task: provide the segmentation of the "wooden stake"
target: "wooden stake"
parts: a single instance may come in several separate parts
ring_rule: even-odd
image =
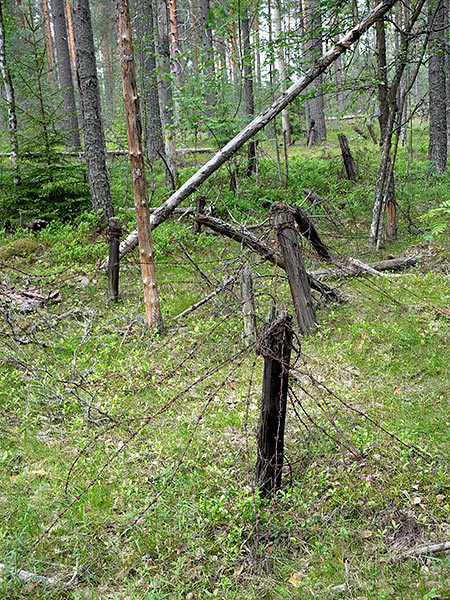
[[[149,329],[161,332],[163,328],[163,324],[158,294],[151,230],[147,183],[145,174],[144,159],[142,148],[142,131],[139,108],[139,101],[137,91],[131,32],[130,14],[128,0],[116,0],[116,10],[118,25],[118,35],[121,64],[123,93],[127,124],[127,134],[133,184],[134,197],[140,253],[141,270],[144,292],[144,299],[147,325]]]
[[[281,486],[284,452],[284,435],[286,412],[290,358],[292,343],[292,320],[290,316],[285,316],[274,322],[269,323],[266,335],[259,352],[264,355],[264,371],[261,406],[261,410],[258,427],[258,456],[256,466],[256,483],[263,496],[272,496]]]
[[[253,282],[251,268],[248,260],[245,264],[241,274],[241,295],[244,326],[244,343],[253,343],[256,338],[256,316],[254,299]]]
[[[374,129],[372,125],[372,124],[368,123],[367,128],[374,144],[377,145],[378,145],[378,140]]]
[[[109,247],[108,270],[108,290],[107,295],[109,299],[115,302],[118,300],[119,294],[119,266],[120,268],[119,252],[121,229],[121,224],[119,219],[113,217],[109,219]]]
[[[307,274],[305,270],[297,238],[297,235],[292,214],[286,204],[282,203],[277,203],[271,209],[274,216],[274,225],[278,241],[284,261],[285,267],[294,304],[297,320],[300,330],[303,335],[307,335],[313,331],[316,320]]]
[[[346,171],[347,177],[352,182],[356,183],[356,170],[347,137],[343,134],[338,134],[338,138],[341,150],[343,160]]]
[[[197,197],[196,202],[196,206],[195,213],[196,215],[200,215],[204,214],[206,206],[206,197],[202,195],[201,195]],[[196,220],[194,220],[193,227],[193,232],[196,234],[200,234],[202,229],[202,227],[200,223]]]

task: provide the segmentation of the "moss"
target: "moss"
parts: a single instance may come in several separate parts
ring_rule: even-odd
[[[21,238],[12,241],[0,248],[0,260],[7,260],[12,257],[17,256],[27,256],[33,253],[37,250],[39,246],[38,242],[34,239],[30,238]]]

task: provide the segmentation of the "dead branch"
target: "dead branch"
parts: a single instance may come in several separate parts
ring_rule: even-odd
[[[223,291],[235,281],[235,277],[233,275],[220,285],[212,292],[196,303],[190,306],[189,308],[175,316],[174,319],[180,319],[190,314],[199,308],[213,298],[218,295]]]
[[[450,540],[445,542],[429,545],[425,545],[419,546],[408,551],[403,554],[401,558],[405,558],[430,554],[434,554],[450,550]]]
[[[310,273],[314,277],[329,278],[343,276],[353,276],[357,275],[363,271],[371,272],[379,276],[383,276],[379,271],[398,270],[417,264],[420,260],[420,256],[415,255],[408,257],[400,257],[366,264],[356,259],[349,258],[348,264],[343,265],[338,269],[319,269]],[[363,264],[365,268],[362,267]]]
[[[294,219],[301,234],[309,241],[320,257],[330,261],[331,257],[331,253],[327,245],[324,243],[308,215],[298,206],[291,206],[290,209],[293,215]]]

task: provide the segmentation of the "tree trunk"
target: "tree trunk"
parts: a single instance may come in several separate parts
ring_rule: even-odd
[[[176,162],[176,138],[174,126],[173,103],[171,80],[170,53],[169,20],[167,0],[156,0],[156,40],[157,52],[156,57],[157,65],[159,98],[165,148],[166,166],[168,170],[166,179],[168,184],[174,189],[176,188],[178,176]]]
[[[118,24],[118,41],[121,58],[121,62],[123,93],[127,125],[127,133],[132,175],[135,208],[137,221],[142,278],[144,290],[144,299],[147,325],[149,329],[161,332],[163,325],[157,288],[157,284],[151,233],[147,183],[145,174],[144,157],[142,149],[141,124],[132,45],[130,16],[128,0],[116,0],[116,9]]]
[[[242,10],[242,16],[241,23],[243,43],[243,67],[246,113],[248,117],[254,117],[255,108],[254,103],[254,90],[253,81],[252,58],[250,43],[250,26],[248,14],[248,10],[245,6]],[[248,151],[247,176],[255,173],[257,168],[256,159],[257,142],[253,140],[248,142]]]
[[[145,125],[144,136],[150,160],[153,161],[161,157],[165,157],[165,149],[164,145],[158,91],[157,72],[155,42],[155,31],[153,19],[153,12],[151,0],[139,0],[136,4],[137,18],[137,28],[138,36],[143,57],[143,95],[146,118],[145,119]]]
[[[178,97],[181,92],[182,84],[182,71],[181,60],[182,50],[179,32],[177,0],[168,0],[169,8],[170,40],[170,44],[171,66],[174,78],[175,87],[174,104],[174,111],[175,123],[178,128],[180,117],[180,109]]]
[[[53,41],[51,29],[50,18],[50,14],[49,9],[48,0],[42,0],[42,10],[44,33],[44,38],[46,51],[47,61],[47,68],[49,77],[49,81],[50,85],[54,85],[55,81],[54,76],[55,63]]]
[[[209,108],[210,116],[214,113],[214,108],[216,105],[217,99],[215,89],[215,64],[214,59],[213,36],[210,22],[211,10],[209,0],[200,0],[201,20],[201,35],[204,57],[204,69],[206,77],[205,80],[205,85],[209,90],[206,95],[206,103]]]
[[[81,147],[78,122],[76,112],[76,108],[72,74],[66,23],[64,0],[51,0],[53,24],[55,33],[55,41],[58,64],[58,71],[60,88],[62,92],[64,115],[63,124],[63,128],[68,134],[67,150],[71,150],[76,149]]]
[[[337,44],[320,57],[308,71],[288,89],[222,148],[161,205],[151,218],[151,224],[153,228],[157,226],[165,220],[177,206],[191,194],[232,156],[254,135],[262,129],[269,123],[339,57],[357,41],[379,18],[383,17],[398,0],[384,0],[368,13],[364,19],[339,40]],[[133,231],[121,245],[121,257],[128,253],[137,245],[137,232]]]
[[[275,41],[278,47],[275,56],[275,66],[278,71],[281,87],[284,91],[288,86],[288,82],[286,70],[286,66],[283,49],[282,34],[281,21],[280,0],[274,0],[273,9],[273,23],[274,27]],[[292,144],[291,135],[291,126],[288,107],[287,107],[281,112],[283,136],[287,145]]]
[[[376,23],[375,27],[376,35],[376,49],[377,67],[378,89],[379,112],[380,140],[381,147],[384,143],[389,115],[388,92],[387,65],[386,45],[385,26],[384,19]]]
[[[317,57],[322,55],[322,20],[318,0],[302,0],[303,10],[303,27],[306,38],[304,51],[308,62],[311,63],[315,61]],[[308,115],[307,130],[310,136],[309,140],[310,144],[317,144],[325,140],[327,136],[325,119],[323,89],[322,91],[323,78],[321,73],[315,81],[309,92],[314,94],[314,97],[308,101]]]
[[[75,43],[73,29],[72,17],[71,0],[65,0],[65,9],[68,38],[69,49],[71,62],[71,66],[73,73],[76,73],[76,60]]]
[[[8,125],[11,149],[10,160],[15,173],[15,183],[18,184],[20,179],[18,163],[17,164],[18,156],[17,121],[15,95],[13,83],[7,63],[5,44],[5,33],[3,15],[3,0],[0,0],[0,70],[4,83],[8,117]]]
[[[428,0],[429,12],[429,28],[430,32],[429,39],[430,55],[428,72],[430,101],[429,102],[429,173],[441,173],[447,170],[447,106],[446,83],[446,46],[445,39],[448,34],[448,0]]]
[[[96,212],[103,211],[103,218],[106,222],[113,214],[109,182],[106,167],[105,142],[102,123],[96,61],[89,0],[73,0],[73,12],[72,16],[76,48],[77,73],[80,92],[85,151],[93,209]]]

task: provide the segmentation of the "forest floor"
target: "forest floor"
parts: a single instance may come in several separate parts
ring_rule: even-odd
[[[92,215],[83,215],[74,223],[54,223],[35,235],[19,231],[5,235],[0,248],[1,293],[0,450],[0,581],[1,598],[160,600],[338,598],[399,600],[450,599],[450,553],[423,551],[417,557],[406,554],[420,546],[450,541],[449,402],[450,245],[447,234],[432,239],[420,215],[448,198],[449,175],[427,180],[425,142],[419,137],[413,151],[400,149],[397,189],[400,213],[398,241],[385,243],[377,254],[367,249],[367,235],[379,148],[351,137],[360,178],[356,186],[345,180],[335,138],[315,151],[290,148],[288,189],[279,188],[273,149],[262,159],[258,181],[242,182],[237,193],[229,192],[226,170],[204,188],[221,219],[263,224],[251,232],[273,240],[267,206],[278,199],[301,204],[307,187],[327,201],[319,205],[303,204],[331,247],[338,267],[351,256],[367,262],[398,255],[420,255],[421,262],[390,277],[336,277],[330,281],[348,295],[346,304],[330,304],[315,295],[319,326],[314,336],[296,338],[286,430],[286,465],[282,488],[273,500],[261,498],[255,489],[256,434],[264,359],[243,342],[238,280],[246,259],[253,268],[258,326],[265,326],[271,300],[293,313],[285,274],[234,243],[207,232],[195,236],[189,223],[171,220],[154,231],[159,286],[166,329],[163,335],[152,335],[144,328],[140,272],[136,253],[122,260],[119,303],[106,301],[106,276],[99,266],[107,251],[107,236]],[[53,301],[33,310],[10,301],[12,289],[53,293]],[[237,277],[233,286],[184,319],[174,318],[230,276]],[[118,213],[128,231],[134,227],[129,197]],[[310,270],[326,267],[304,242],[305,261]],[[51,580],[22,582],[14,569],[22,569]],[[117,189],[125,174],[118,166],[112,174]],[[196,167],[187,164],[184,178]]]

